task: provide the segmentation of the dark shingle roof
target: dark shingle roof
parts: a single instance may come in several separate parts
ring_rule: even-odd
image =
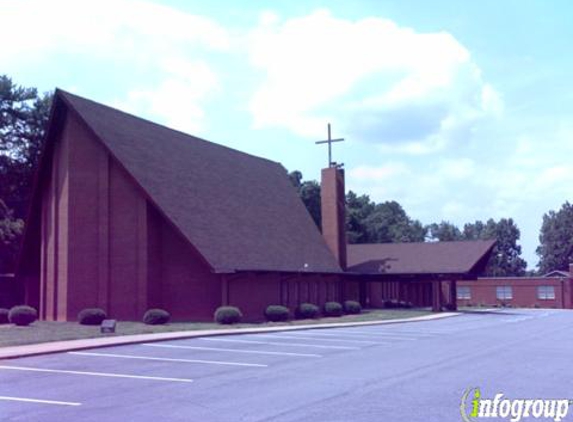
[[[185,134],[57,89],[57,97],[74,110],[141,187],[152,201],[200,253],[216,272],[242,270],[299,271],[307,265],[308,272],[339,272],[340,268],[291,184],[286,171],[280,164],[231,149]]]
[[[351,244],[347,246],[348,258],[348,270],[352,272],[370,274],[461,274],[473,272],[478,264],[484,266],[496,241],[455,241],[453,242],[396,243],[370,244]]]

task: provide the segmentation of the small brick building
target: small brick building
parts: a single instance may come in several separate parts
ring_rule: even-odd
[[[247,319],[260,319],[266,306],[280,303],[292,309],[304,301],[320,305],[333,300],[360,299],[363,304],[377,304],[385,293],[397,291],[401,298],[441,310],[443,280],[455,298],[456,279],[475,278],[487,262],[493,242],[444,242],[439,246],[428,244],[404,244],[392,249],[379,245],[365,245],[366,249],[346,244],[344,171],[334,164],[322,171],[322,236],[291,184],[285,169],[278,163],[237,151],[162,126],[60,90],[56,90],[28,219],[17,275],[26,303],[38,308],[40,318],[47,320],[74,320],[80,310],[90,307],[102,307],[113,318],[138,321],[148,308],[166,308],[176,319],[210,320],[216,307],[229,304],[240,307]]]
[[[482,277],[472,281],[458,281],[457,300],[459,306],[501,306],[524,307],[558,308],[569,309],[573,308],[573,291],[572,287],[573,279],[573,265],[570,265],[569,271],[554,271],[540,277]]]

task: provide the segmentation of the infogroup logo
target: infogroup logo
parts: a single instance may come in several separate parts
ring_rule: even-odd
[[[523,419],[529,418],[538,419],[548,419],[558,422],[567,416],[571,402],[569,399],[514,399],[504,398],[504,393],[498,393],[492,398],[483,398],[479,387],[467,389],[462,396],[460,407],[461,416],[463,421],[470,422],[488,418],[508,419],[512,422],[519,422]]]

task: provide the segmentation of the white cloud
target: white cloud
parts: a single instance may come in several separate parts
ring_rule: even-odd
[[[301,136],[316,137],[322,130],[326,121],[333,120],[355,139],[386,144],[386,150],[421,154],[435,151],[444,147],[451,138],[457,138],[476,121],[485,116],[498,115],[503,111],[503,102],[492,86],[484,82],[479,69],[472,60],[469,51],[448,33],[419,33],[386,19],[370,18],[354,21],[334,18],[328,11],[320,10],[309,15],[281,22],[276,16],[263,16],[261,25],[251,34],[250,55],[252,64],[264,73],[264,80],[250,102],[254,127],[287,127]]]
[[[184,130],[199,130],[204,119],[203,106],[219,86],[215,73],[203,57],[210,52],[226,52],[229,48],[230,40],[227,31],[212,19],[183,12],[170,7],[141,0],[105,0],[94,2],[83,2],[71,0],[4,0],[0,5],[2,20],[0,27],[0,39],[8,40],[0,50],[0,61],[7,71],[15,72],[24,68],[42,68],[47,63],[54,64],[60,62],[62,67],[71,62],[83,73],[73,77],[86,80],[90,77],[101,80],[109,75],[114,78],[127,74],[128,83],[115,96],[115,103],[129,110]],[[67,80],[61,78],[54,82],[65,88],[69,87]],[[72,85],[79,85],[76,79]],[[86,93],[78,90],[79,95]]]
[[[117,107],[137,115],[151,115],[159,117],[167,126],[189,133],[201,133],[204,113],[200,105],[207,96],[220,89],[216,76],[204,62],[193,62],[180,59],[168,59],[161,63],[159,67],[164,68],[167,78],[162,80],[158,86],[145,89],[136,89],[129,91],[125,101],[115,102]]]

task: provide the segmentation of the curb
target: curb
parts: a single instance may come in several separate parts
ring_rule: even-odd
[[[95,338],[52,342],[0,348],[0,360],[7,359],[12,359],[64,352],[115,346],[183,339],[229,335],[249,334],[305,330],[314,329],[382,325],[427,321],[447,318],[462,315],[457,312],[447,312],[434,315],[428,315],[410,318],[373,321],[316,324],[289,326],[240,328],[233,329],[202,330],[161,333],[128,335],[115,337]]]

